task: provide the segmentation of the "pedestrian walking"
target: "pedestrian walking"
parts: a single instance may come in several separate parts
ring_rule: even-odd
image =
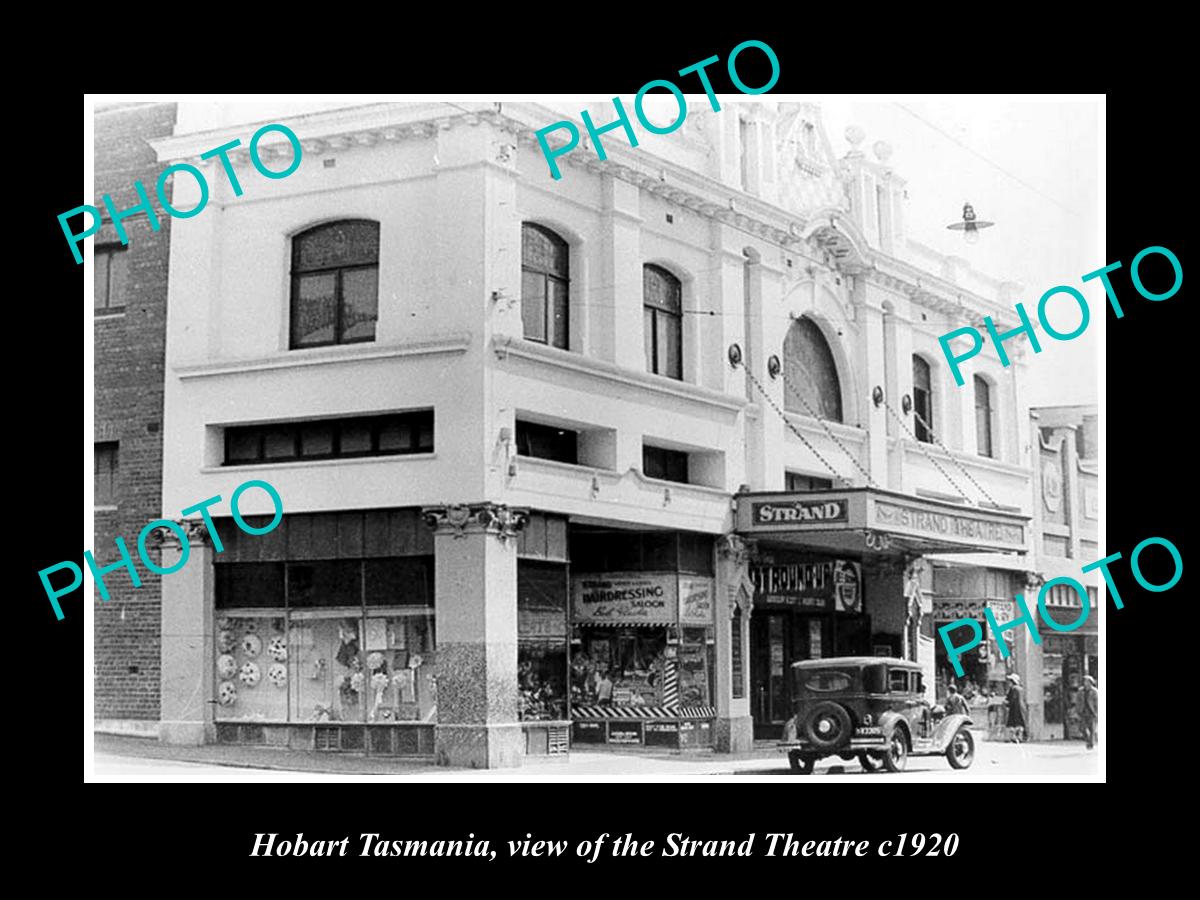
[[[967,703],[963,696],[958,693],[958,689],[955,684],[951,683],[946,687],[948,692],[944,706],[947,715],[960,714],[969,715],[969,708]]]
[[[1096,726],[1098,718],[1098,693],[1095,679],[1088,674],[1084,679],[1084,686],[1082,699],[1081,718],[1085,734],[1087,749],[1093,749],[1095,741]]]
[[[1019,676],[1014,673],[1007,676],[1009,687],[1006,697],[1007,713],[1006,725],[1011,731],[1011,738],[1014,742],[1021,743],[1025,738],[1028,731],[1024,694],[1020,684]]]

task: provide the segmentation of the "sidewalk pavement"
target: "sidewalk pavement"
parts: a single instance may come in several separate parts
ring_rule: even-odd
[[[708,776],[781,776],[790,774],[785,754],[766,744],[744,754],[721,754],[708,751],[674,752],[573,750],[567,760],[527,759],[520,769],[476,770],[439,767],[429,761],[235,745],[177,746],[152,740],[96,734],[96,777],[105,780],[246,780],[282,780],[300,773],[337,779],[370,776],[422,780],[578,780]],[[944,757],[910,757],[906,772],[897,775],[875,774],[870,778],[900,778],[908,780],[1096,780],[1101,774],[1099,751],[1087,751],[1081,742],[1057,742],[1013,744],[982,740],[982,732],[976,732],[976,760],[965,772],[951,769]],[[815,775],[864,775],[858,762],[832,757],[818,762]]]

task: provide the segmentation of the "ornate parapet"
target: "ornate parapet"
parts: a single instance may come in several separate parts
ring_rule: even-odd
[[[512,508],[505,505],[488,502],[477,504],[452,504],[422,508],[424,522],[437,533],[449,533],[460,539],[471,533],[493,534],[502,541],[512,538],[523,529],[529,518],[529,509]]]

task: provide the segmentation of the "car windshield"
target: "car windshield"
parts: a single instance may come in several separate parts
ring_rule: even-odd
[[[910,673],[908,669],[892,668],[889,672],[889,687],[892,692],[897,692],[906,693],[910,691]]]

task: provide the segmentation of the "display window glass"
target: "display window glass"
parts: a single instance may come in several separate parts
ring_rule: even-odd
[[[568,585],[566,567],[560,564],[538,563],[523,560],[518,563],[518,684],[519,690],[518,719],[523,720],[564,720],[567,716],[567,635],[566,612]]]
[[[280,660],[286,658],[285,618],[282,614],[266,615],[248,611],[245,615],[218,615],[215,634],[215,691],[219,718],[270,721],[286,721],[288,700],[286,667]]]
[[[714,694],[712,679],[714,664],[714,648],[710,628],[683,628],[681,634],[683,639],[677,654],[679,701],[684,706],[710,705]]]
[[[664,695],[664,664],[667,657],[669,629],[664,627],[642,628],[580,627],[581,643],[571,660],[572,702],[577,705],[662,706],[671,700],[670,693]]]
[[[217,718],[302,722],[435,722],[436,709],[434,609],[414,604],[428,602],[422,560],[334,560],[287,564],[285,587],[278,594],[279,609],[230,608],[230,601],[246,602],[255,590],[274,589],[275,575],[260,563],[218,565],[215,654]],[[412,572],[411,590],[406,590],[394,576],[401,568]]]

